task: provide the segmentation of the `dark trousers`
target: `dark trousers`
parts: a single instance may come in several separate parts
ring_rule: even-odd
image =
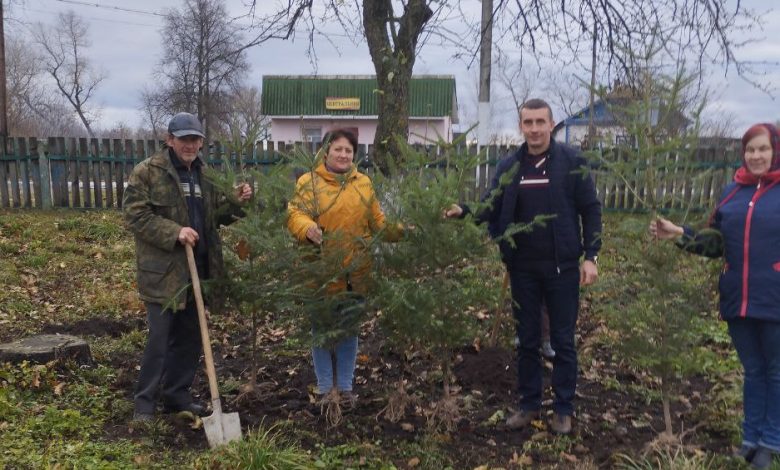
[[[194,300],[188,301],[184,310],[178,311],[164,310],[160,304],[146,303],[149,333],[142,360],[140,372],[134,398],[136,412],[153,414],[155,410],[158,390],[159,388],[164,407],[175,409],[185,407],[192,402],[190,390],[198,365],[201,349],[201,343],[197,312]]]
[[[553,360],[552,385],[554,394],[553,409],[556,413],[563,415],[573,415],[573,401],[575,394],[577,374],[577,355],[574,337],[578,312],[579,296],[579,269],[577,265],[563,270],[559,273],[555,269],[522,270],[509,270],[513,302],[513,309],[519,341],[518,353],[520,408],[527,411],[535,411],[541,409],[543,368],[539,350],[541,343],[541,325],[542,305],[546,303],[549,314],[551,345],[556,354]]]

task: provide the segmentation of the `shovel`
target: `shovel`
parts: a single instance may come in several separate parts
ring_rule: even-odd
[[[242,438],[238,412],[228,413],[223,413],[217,385],[217,381],[204,306],[197,269],[192,248],[188,243],[185,247],[198,315],[202,342],[209,385],[213,413],[209,416],[202,418],[204,428],[209,445],[213,448]]]

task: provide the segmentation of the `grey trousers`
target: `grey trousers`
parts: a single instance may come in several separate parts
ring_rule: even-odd
[[[156,406],[158,389],[159,389],[164,407],[174,410],[185,407],[192,402],[190,390],[199,362],[201,346],[197,312],[194,300],[188,301],[184,310],[176,311],[164,310],[160,304],[146,303],[149,333],[142,359],[141,367],[134,397],[136,413],[154,414]]]

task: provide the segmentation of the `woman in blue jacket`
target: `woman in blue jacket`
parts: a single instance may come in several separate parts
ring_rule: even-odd
[[[737,454],[751,462],[754,468],[769,468],[774,453],[780,453],[780,139],[777,128],[770,124],[755,124],[742,137],[743,161],[731,184],[727,186],[710,220],[710,227],[697,233],[689,227],[679,226],[661,217],[650,224],[650,233],[660,239],[677,239],[677,245],[690,252],[710,257],[725,257],[725,264],[719,281],[720,315],[727,322],[730,335],[744,369],[743,401],[744,405],[743,442]]]

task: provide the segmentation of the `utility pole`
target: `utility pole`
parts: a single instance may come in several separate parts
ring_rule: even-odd
[[[8,122],[7,101],[6,78],[5,43],[4,30],[4,22],[3,1],[0,0],[0,137],[8,137]]]
[[[595,98],[596,76],[597,54],[597,36],[598,26],[594,21],[592,41],[592,56],[591,75],[589,99],[589,119],[587,141],[589,149],[595,148],[596,139],[595,118]]]
[[[490,137],[490,94],[492,50],[493,8],[493,0],[482,0],[481,36],[480,41],[480,71],[478,113],[478,130],[477,134],[479,146],[487,145]]]

